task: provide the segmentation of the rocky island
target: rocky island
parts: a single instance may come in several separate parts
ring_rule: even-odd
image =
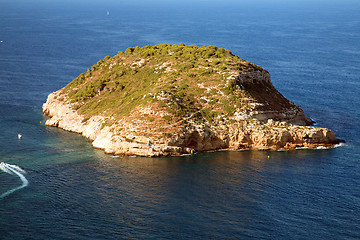
[[[180,45],[161,44],[156,46],[132,47],[112,57],[107,56],[75,79],[62,89],[50,94],[43,106],[43,113],[49,117],[45,125],[61,128],[65,130],[79,133],[90,140],[95,148],[103,149],[106,153],[125,156],[131,155],[144,156],[165,156],[187,154],[198,152],[225,149],[287,150],[299,148],[329,148],[342,141],[336,138],[335,134],[329,129],[310,126],[314,122],[306,116],[301,108],[288,100],[275,89],[271,82],[269,73],[261,67],[235,56],[228,50],[212,46]]]

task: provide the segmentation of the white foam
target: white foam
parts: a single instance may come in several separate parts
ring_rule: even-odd
[[[193,154],[180,154],[182,155],[178,155],[182,157],[183,156],[191,156]]]
[[[340,147],[345,146],[345,143],[338,143],[340,144],[335,144],[333,148],[337,148]]]
[[[244,148],[246,149],[241,149],[235,150],[240,152],[245,151],[249,151],[251,149],[248,148]]]
[[[315,148],[318,150],[325,150],[330,148],[328,148],[323,146],[319,146]]]
[[[316,150],[324,150],[336,148],[340,147],[345,146],[345,143],[338,143],[340,144],[335,144],[335,145],[331,147],[319,146],[313,149]],[[308,147],[296,147],[298,148],[294,148],[297,150],[311,149]]]
[[[8,169],[4,163],[1,163],[0,165],[0,169],[6,173],[11,174],[13,174],[13,172],[12,172]]]
[[[1,163],[0,168],[2,170],[7,173],[11,174],[15,174],[21,179],[22,183],[22,185],[12,189],[0,195],[0,199],[1,199],[11,194],[16,191],[28,186],[28,181],[22,173],[25,173],[25,171],[19,167],[18,166],[4,163]]]
[[[16,170],[24,174],[27,172],[18,166],[9,164],[6,164],[6,165],[11,167],[11,168]]]
[[[309,149],[309,147],[297,147],[294,149],[299,150]]]

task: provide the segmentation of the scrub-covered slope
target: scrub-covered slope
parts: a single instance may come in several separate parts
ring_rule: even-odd
[[[46,124],[80,133],[92,140],[94,147],[101,148],[109,153],[121,155],[138,155],[147,156],[174,155],[227,148],[238,149],[243,148],[266,149],[292,149],[298,147],[309,147],[330,146],[339,142],[334,133],[327,129],[304,126],[313,123],[310,119],[306,118],[301,108],[284,98],[273,86],[268,72],[260,67],[233,55],[229,50],[210,46],[206,47],[160,44],[161,45],[130,48],[112,57],[107,56],[59,91],[50,94],[43,108],[44,113],[50,117]]]

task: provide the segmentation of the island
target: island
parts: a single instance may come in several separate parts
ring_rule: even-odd
[[[314,122],[306,116],[301,108],[287,99],[275,89],[270,79],[269,72],[254,64],[232,54],[229,50],[212,46],[202,46],[178,44],[160,44],[155,46],[131,47],[112,57],[106,56],[63,88],[49,95],[43,106],[43,112],[47,117],[46,126],[58,127],[68,131],[79,133],[91,141],[94,148],[103,149],[106,153],[122,156],[134,155],[151,157],[180,155],[206,151],[251,149],[260,150],[289,150],[301,148],[331,148],[342,141],[329,129],[311,126]]]

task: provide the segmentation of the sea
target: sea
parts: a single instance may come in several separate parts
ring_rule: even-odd
[[[234,1],[194,0],[154,1],[128,0],[72,0],[33,0],[0,0],[0,162],[0,214],[0,240],[42,239],[239,239],[360,239],[360,2],[356,0],[274,0]],[[60,89],[105,56],[113,56],[129,47],[151,45],[160,43],[210,45],[228,49],[233,53],[268,70],[274,85],[284,96],[303,108],[307,116],[316,121],[316,126],[330,128],[347,143],[332,149],[277,151],[226,151],[199,153],[192,156],[148,158],[142,157],[113,157],[93,148],[88,140],[77,134],[45,126],[42,105],[50,93]]]

